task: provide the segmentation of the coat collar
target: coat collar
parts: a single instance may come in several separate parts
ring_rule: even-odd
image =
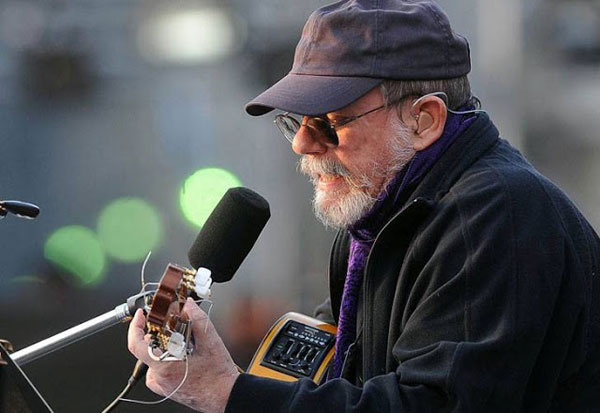
[[[441,199],[464,172],[468,168],[497,142],[499,138],[499,132],[486,113],[481,113],[476,120],[446,151],[423,178],[409,197],[406,205],[409,205],[418,198],[422,198],[434,201]]]
[[[386,232],[390,230],[394,233],[398,230],[398,226],[402,227],[401,233],[410,238],[411,234],[417,229],[420,224],[435,208],[438,201],[445,195],[464,172],[486,152],[499,141],[499,132],[486,113],[482,113],[472,125],[451,145],[426,174],[410,195],[408,195],[403,207],[385,224],[377,236],[373,248]]]

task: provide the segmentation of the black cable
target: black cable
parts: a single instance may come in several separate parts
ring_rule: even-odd
[[[140,378],[144,376],[148,368],[148,366],[138,360],[135,365],[127,384],[121,392],[101,413],[107,413],[111,411],[120,403],[121,399],[125,397],[131,390]]]

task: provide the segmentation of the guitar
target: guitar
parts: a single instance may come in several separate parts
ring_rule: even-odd
[[[293,381],[306,377],[320,384],[325,377],[329,365],[333,357],[336,330],[335,326],[302,314],[291,312],[281,317],[270,329],[262,341],[251,362],[247,372],[254,375],[287,381]],[[146,319],[148,332],[153,338],[149,344],[149,353],[158,359],[181,359],[190,346],[190,323],[181,312],[188,296],[198,300],[196,284],[198,280],[195,271],[169,263],[159,283]],[[203,289],[208,295],[210,295],[210,290]],[[155,350],[163,353],[157,356]]]
[[[247,372],[254,375],[288,381],[294,381],[303,377],[309,378],[316,383],[321,383],[325,377],[326,372],[334,354],[336,327],[332,325],[319,320],[299,313],[289,312],[281,317],[270,329],[262,341],[251,362]]]

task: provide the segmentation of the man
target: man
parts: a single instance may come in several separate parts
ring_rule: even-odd
[[[288,383],[238,373],[228,353],[204,313],[190,302],[184,307],[194,321],[195,351],[189,359],[189,377],[172,398],[193,408],[209,412],[366,411],[430,412],[445,411],[600,411],[599,359],[600,329],[599,272],[600,239],[566,196],[503,140],[472,94],[466,76],[470,69],[468,41],[453,32],[443,11],[433,1],[347,0],[319,9],[309,19],[298,44],[292,72],[245,107],[251,115],[261,115],[275,109],[301,115],[297,119],[285,112],[276,117],[277,124],[301,159],[301,170],[314,180],[314,209],[324,224],[340,228],[333,247],[330,265],[330,299],[318,310],[318,316],[337,323],[336,351],[327,382],[318,387],[308,380]],[[130,328],[129,345],[132,352],[150,366],[146,384],[159,394],[169,394],[181,380],[184,366],[151,361],[146,353],[142,313],[137,313]]]

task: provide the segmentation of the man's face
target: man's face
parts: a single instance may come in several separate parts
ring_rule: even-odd
[[[393,177],[414,155],[408,129],[399,120],[394,109],[383,109],[369,114],[337,129],[340,145],[332,148],[326,146],[314,138],[318,131],[304,125],[294,137],[293,150],[304,157],[300,160],[300,170],[312,178],[315,189],[313,204],[317,216],[328,226],[343,228],[353,224],[372,208],[378,196]],[[383,101],[379,88],[375,88],[357,101],[338,111],[326,115],[331,120],[358,115],[382,105]]]

